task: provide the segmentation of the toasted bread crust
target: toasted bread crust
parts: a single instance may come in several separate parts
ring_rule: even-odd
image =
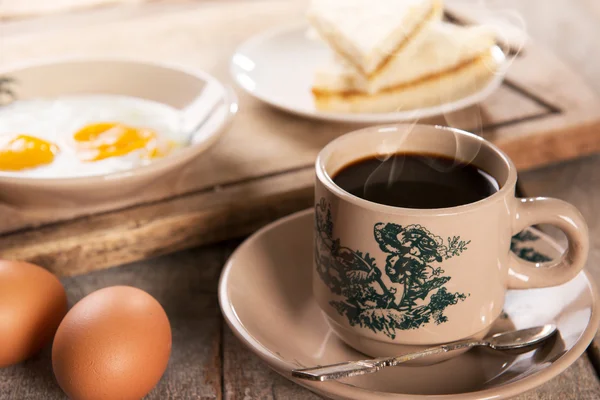
[[[460,99],[481,90],[490,80],[497,71],[498,66],[491,50],[478,57],[463,63],[441,73],[425,76],[417,80],[393,87],[387,88],[377,93],[371,94],[351,91],[341,92],[329,92],[316,89],[312,90],[316,106],[320,110],[353,113],[378,113],[409,110],[424,107],[428,107]]]

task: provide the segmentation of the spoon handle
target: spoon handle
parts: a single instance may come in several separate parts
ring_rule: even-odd
[[[445,353],[451,351],[462,349],[466,349],[477,346],[485,346],[488,342],[472,340],[465,340],[453,343],[430,348],[422,351],[407,354],[395,357],[386,357],[371,359],[345,362],[310,368],[292,370],[292,376],[298,378],[315,381],[320,381],[335,380],[355,376],[373,373],[378,371],[383,368],[400,364],[409,361],[433,355]]]

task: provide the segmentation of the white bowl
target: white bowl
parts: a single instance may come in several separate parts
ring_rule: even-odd
[[[30,177],[11,172],[0,172],[0,202],[25,210],[50,210],[68,207],[76,207],[92,211],[99,207],[104,209],[122,203],[145,187],[178,172],[186,165],[215,143],[231,122],[238,109],[236,96],[232,89],[205,72],[156,63],[118,59],[70,59],[13,68],[0,72],[0,77],[7,77],[13,80],[10,85],[15,101],[80,94],[104,94],[129,96],[162,103],[187,113],[193,113],[201,127],[192,134],[188,144],[169,155],[147,164],[127,170],[100,175],[71,177]]]

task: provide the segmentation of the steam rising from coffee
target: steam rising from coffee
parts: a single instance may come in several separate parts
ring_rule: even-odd
[[[467,25],[474,24],[486,26],[494,32],[497,44],[502,50],[506,58],[504,65],[499,71],[494,70],[494,74],[506,75],[507,70],[519,55],[527,40],[525,21],[519,13],[514,10],[497,8],[502,5],[501,1],[489,1],[481,0],[475,3],[469,1],[452,3],[453,7],[458,13],[445,12],[445,20],[460,25]],[[419,121],[416,117],[406,130],[399,132],[393,140],[381,143],[377,158],[381,161],[381,165],[365,180],[363,191],[367,197],[384,181],[389,189],[398,181],[398,177],[402,175],[405,163],[403,157],[394,157],[395,154],[404,153],[403,144],[410,135],[419,135],[414,131],[414,127]],[[479,104],[466,109],[451,113],[446,107],[442,117],[423,121],[421,123],[432,124],[457,128],[471,132],[478,135],[484,135],[484,122],[486,118],[485,112]],[[436,157],[425,157],[421,159],[431,169],[444,173],[450,173],[457,167],[461,168],[475,160],[479,152],[478,148],[462,146],[460,141],[455,136],[454,151],[450,157],[455,161],[449,164]],[[448,99],[440,99],[441,103],[445,104],[449,103]],[[402,110],[403,106],[399,105],[398,110]],[[387,176],[382,177],[382,173]]]

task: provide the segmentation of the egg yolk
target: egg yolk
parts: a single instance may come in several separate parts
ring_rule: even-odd
[[[14,171],[32,168],[52,163],[59,150],[58,146],[52,143],[39,138],[23,134],[19,134],[8,141],[0,144],[0,170],[7,171]]]
[[[156,132],[152,130],[144,128],[136,128],[121,123],[107,122],[102,122],[88,125],[76,132],[73,137],[77,143],[80,157],[83,161],[97,161],[112,157],[122,156],[137,150],[143,150],[142,158],[155,158],[164,156],[166,153],[165,149],[159,146],[159,138]]]

